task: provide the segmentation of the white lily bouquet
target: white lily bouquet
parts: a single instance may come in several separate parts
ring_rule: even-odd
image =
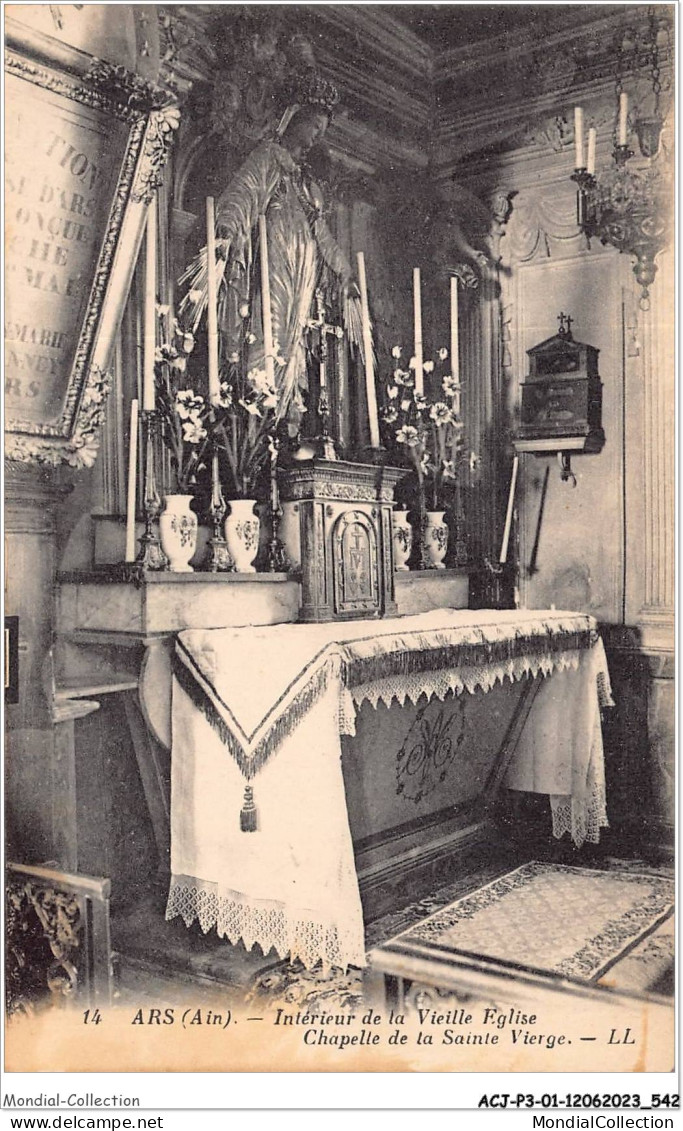
[[[155,401],[162,423],[162,439],[169,450],[178,493],[190,494],[195,492],[197,474],[204,468],[210,438],[208,429],[209,409],[204,397],[187,386],[187,363],[196,343],[193,334],[183,329],[177,319],[171,318],[169,306],[157,304],[156,311],[161,342],[155,348]]]
[[[460,382],[450,374],[441,375],[440,391],[443,398],[431,402],[415,389],[415,359],[411,358],[407,368],[401,366],[402,348],[396,344],[392,350],[394,368],[385,390],[385,403],[382,413],[388,442],[397,452],[403,450],[415,470],[420,494],[425,497],[429,496],[433,510],[444,509],[446,505],[444,497],[446,485],[457,482],[460,466],[463,461],[463,424],[460,418]],[[428,360],[422,362],[425,375],[438,374],[438,367],[444,367],[449,355],[446,348],[438,350],[438,361]]]
[[[249,323],[249,310],[246,304],[240,312],[244,320],[241,348],[221,363],[220,374],[221,410],[215,425],[217,451],[224,454],[231,485],[228,493],[230,498],[241,499],[254,497],[267,464],[274,458],[276,429],[282,414],[281,396],[273,380],[269,378],[265,368],[247,367],[246,357],[254,339]],[[285,359],[280,356],[279,345],[274,342],[275,360],[279,366],[285,366]]]

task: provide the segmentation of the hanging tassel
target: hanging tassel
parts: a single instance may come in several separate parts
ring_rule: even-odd
[[[257,831],[258,825],[258,812],[254,802],[253,788],[250,784],[245,787],[243,807],[240,812],[240,825],[241,831],[246,832]]]

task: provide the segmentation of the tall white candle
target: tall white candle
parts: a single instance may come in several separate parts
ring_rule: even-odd
[[[595,127],[591,127],[588,132],[587,161],[587,173],[593,176],[595,172],[596,156],[596,143],[597,135]]]
[[[516,453],[513,462],[505,524],[500,556],[500,564],[505,564],[507,560],[508,548],[512,521],[516,483],[518,471],[519,457]]]
[[[454,380],[459,380],[459,335],[458,312],[458,280],[457,276],[451,276],[450,283],[450,364],[451,374]]]
[[[363,252],[357,252],[359,286],[361,297],[361,311],[363,338],[363,347],[365,366],[366,396],[367,396],[370,442],[371,448],[379,448],[380,444],[378,416],[374,372],[372,338],[370,324],[366,274],[364,256]]]
[[[211,506],[217,509],[222,505],[221,488],[220,482],[219,461],[218,454],[214,453],[212,457],[212,489]]]
[[[149,205],[147,218],[146,237],[144,320],[143,388],[143,410],[152,411],[155,407],[155,380],[154,369],[156,345],[156,269],[157,247],[157,199],[155,194]]]
[[[326,387],[326,364],[324,360],[321,360],[319,364],[319,380],[320,390],[324,390]]]
[[[461,387],[459,381],[457,385],[453,390],[453,394],[451,398],[451,404],[453,413],[457,416],[459,416],[461,411]]]
[[[624,147],[627,143],[628,107],[628,96],[626,92],[621,91],[619,101],[619,117],[618,144]]]
[[[421,279],[420,281],[420,268],[414,268],[413,273],[414,324],[415,391],[420,394],[424,394],[423,346],[422,337]]]
[[[259,218],[260,261],[261,265],[262,315],[265,360],[264,364],[267,377],[270,383],[274,384],[274,356],[271,301],[267,237],[266,220],[265,215],[261,214]]]
[[[136,544],[135,531],[136,509],[137,463],[139,402],[134,398],[131,402],[130,419],[129,454],[127,492],[126,528],[125,562],[134,562],[136,555]]]
[[[270,495],[271,509],[272,513],[278,512],[279,506],[279,492],[277,474],[277,456],[271,459],[270,470]]]
[[[216,405],[220,398],[220,388],[218,352],[217,303],[216,258],[215,229],[215,206],[213,197],[207,197],[206,204],[207,271],[207,323],[208,345],[208,384],[209,400],[212,405]]]
[[[584,168],[584,153],[583,136],[584,124],[583,109],[580,107],[575,107],[574,112],[575,153],[575,168]]]

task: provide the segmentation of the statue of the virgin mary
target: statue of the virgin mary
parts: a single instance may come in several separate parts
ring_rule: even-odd
[[[251,153],[215,203],[219,286],[218,315],[221,360],[228,361],[240,350],[244,316],[250,316],[252,340],[248,354],[248,367],[264,368],[264,352],[261,318],[260,272],[257,267],[259,216],[264,214],[266,222],[273,331],[275,346],[275,379],[278,396],[278,419],[288,419],[291,432],[296,432],[304,404],[302,394],[307,389],[305,329],[313,314],[314,294],[319,287],[335,289],[340,296],[343,318],[351,345],[362,350],[361,307],[349,264],[323,218],[323,196],[307,165],[307,155],[326,133],[339,94],[330,83],[311,72],[298,86],[297,101],[287,108],[274,137],[260,143]],[[179,281],[189,288],[179,309],[197,327],[206,303],[206,248]]]

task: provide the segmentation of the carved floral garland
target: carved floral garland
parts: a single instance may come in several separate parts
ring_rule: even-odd
[[[90,369],[75,427],[68,449],[63,445],[42,437],[11,433],[6,434],[5,457],[12,461],[37,463],[44,466],[57,467],[65,463],[78,470],[93,467],[99,448],[99,432],[105,416],[106,400],[112,384],[112,374],[102,370],[94,364]]]

